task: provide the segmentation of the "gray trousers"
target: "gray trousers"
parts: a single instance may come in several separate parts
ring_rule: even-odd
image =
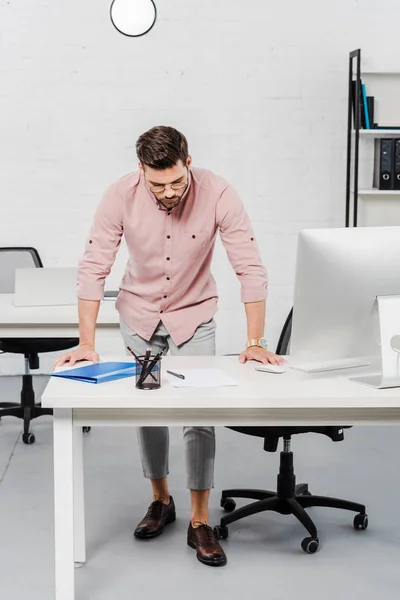
[[[214,319],[198,327],[193,337],[179,347],[175,345],[165,327],[161,322],[150,340],[145,340],[137,334],[121,319],[120,326],[125,346],[130,346],[136,354],[143,355],[147,347],[151,346],[153,353],[170,351],[171,355],[215,355],[215,324]],[[183,427],[183,433],[185,448],[185,454],[187,481],[187,489],[198,490],[206,490],[214,487],[215,437],[214,427]],[[167,427],[138,427],[138,440],[144,476],[150,479],[160,479],[166,477],[169,472],[169,432]]]

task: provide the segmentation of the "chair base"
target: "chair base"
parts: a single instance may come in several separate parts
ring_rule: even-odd
[[[0,418],[7,416],[12,416],[23,420],[23,432],[22,439],[24,443],[29,445],[35,442],[35,435],[29,431],[31,421],[45,415],[53,415],[53,410],[49,408],[43,408],[40,403],[35,403],[35,396],[33,388],[33,379],[31,374],[26,374],[22,376],[23,382],[21,393],[21,404],[0,402]],[[86,432],[90,431],[90,427],[83,427],[83,431]]]
[[[52,409],[42,408],[41,404],[39,403],[32,406],[22,406],[22,404],[8,403],[0,403],[0,417],[12,416],[23,420],[24,426],[22,438],[24,443],[29,445],[35,442],[35,435],[29,431],[31,421],[36,418],[46,415],[52,415],[53,413]]]
[[[308,491],[308,484],[296,484],[293,468],[293,452],[281,452],[281,460],[277,492],[263,490],[241,489],[223,490],[221,500],[221,506],[229,514],[221,518],[220,526],[215,527],[215,533],[221,538],[228,538],[228,525],[241,519],[261,512],[272,511],[286,515],[290,514],[295,516],[306,529],[310,536],[301,541],[303,550],[309,553],[315,553],[319,548],[319,541],[317,528],[305,509],[312,507],[328,507],[353,511],[357,513],[353,523],[355,529],[366,529],[368,525],[368,519],[364,505],[342,499],[313,495]],[[248,498],[257,501],[235,510],[236,504],[233,498]]]

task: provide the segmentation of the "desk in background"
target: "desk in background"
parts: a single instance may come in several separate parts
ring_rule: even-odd
[[[79,337],[78,316],[78,309],[77,305],[35,307],[16,307],[13,303],[13,294],[0,294],[0,338],[53,337]],[[124,354],[124,346],[119,331],[119,315],[115,307],[115,301],[107,300],[101,301],[96,332],[96,348],[100,354],[107,353],[117,353]]]

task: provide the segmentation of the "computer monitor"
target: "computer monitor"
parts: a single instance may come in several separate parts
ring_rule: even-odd
[[[303,230],[299,233],[294,297],[292,330],[290,348],[290,365],[307,371],[334,368],[342,368],[370,363],[372,367],[379,365],[379,325],[377,321],[377,296],[387,296],[400,295],[400,227],[358,227],[352,228]],[[393,331],[393,335],[400,334],[400,331]],[[318,369],[318,364],[325,368]]]
[[[17,268],[15,271],[15,284],[14,305],[20,307],[51,306],[72,305],[77,304],[77,271],[76,267],[54,267],[52,268]]]

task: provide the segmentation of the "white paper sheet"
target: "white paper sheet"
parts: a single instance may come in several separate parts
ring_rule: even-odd
[[[179,371],[179,373],[185,376],[185,379],[181,379],[166,372],[165,376],[173,387],[189,387],[198,388],[215,387],[236,386],[239,384],[223,371],[219,369],[184,369]]]

